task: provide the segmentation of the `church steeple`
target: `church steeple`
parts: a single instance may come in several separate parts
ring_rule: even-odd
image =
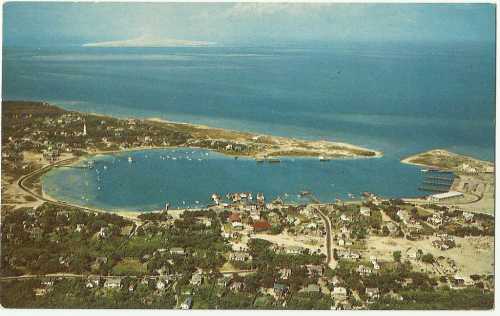
[[[87,134],[87,130],[85,121],[84,120],[83,129],[83,136],[86,136]]]

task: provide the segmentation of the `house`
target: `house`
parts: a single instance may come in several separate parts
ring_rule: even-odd
[[[50,291],[49,289],[45,288],[35,288],[33,289],[35,296],[43,296],[47,295]]]
[[[212,221],[209,219],[204,217],[200,219],[200,221],[204,226],[208,228],[212,226]]]
[[[316,265],[308,264],[310,265],[306,265],[306,266],[308,273],[309,276],[322,276],[324,271],[324,269],[322,265]]]
[[[47,288],[52,288],[54,284],[54,281],[51,279],[46,279],[41,282],[41,284],[45,286]]]
[[[168,267],[166,265],[162,265],[159,269],[155,269],[155,271],[156,271],[158,275],[164,275],[170,272],[170,268],[166,268]]]
[[[248,246],[245,244],[236,243],[232,243],[231,246],[232,250],[236,252],[243,252],[248,251]]]
[[[233,229],[237,230],[241,230],[245,227],[244,226],[241,222],[236,221],[231,223],[233,224],[232,225]]]
[[[344,226],[342,226],[340,230],[341,233],[347,236],[348,235],[350,234],[350,231],[348,227]]]
[[[221,198],[221,196],[219,194],[215,193],[213,193],[211,197],[213,201],[214,201],[216,205],[219,205]]]
[[[300,246],[290,246],[285,248],[285,253],[288,254],[302,254],[305,250],[306,249]]]
[[[128,290],[130,293],[134,292],[137,286],[137,283],[135,282],[130,282],[128,286]]]
[[[341,221],[348,222],[352,221],[350,220],[352,219],[348,216],[344,214],[343,213],[340,217]]]
[[[312,210],[311,212],[310,208],[304,208],[298,212],[302,215],[307,216],[305,217],[310,217],[312,214]]]
[[[352,304],[349,301],[345,300],[341,302],[336,304],[335,309],[336,310],[352,310],[353,308]]]
[[[232,279],[230,276],[224,276],[220,277],[217,281],[217,285],[221,287],[225,287],[224,288],[229,284]]]
[[[34,227],[30,232],[30,237],[35,240],[41,240],[43,236],[43,230],[39,227]]]
[[[289,286],[285,284],[279,283],[275,283],[273,287],[273,291],[276,296],[278,297],[282,297],[288,294],[289,290]]]
[[[446,234],[437,234],[438,239],[432,241],[432,245],[437,248],[441,250],[447,250],[455,247],[456,245],[454,237]]]
[[[452,283],[452,288],[460,288],[465,287],[472,286],[474,285],[474,281],[469,277],[462,276],[458,275],[455,275],[451,281]]]
[[[253,221],[257,221],[260,220],[260,212],[257,210],[251,210],[250,213],[250,217]]]
[[[472,222],[474,218],[474,214],[469,212],[463,212],[462,216],[463,216],[465,222]]]
[[[371,210],[370,208],[365,206],[361,206],[360,209],[360,214],[364,216],[371,216]]]
[[[104,284],[104,288],[113,289],[118,289],[122,286],[121,285],[122,278],[118,277],[109,277],[111,278],[107,278]]]
[[[314,222],[311,222],[307,224],[306,227],[310,229],[317,229],[318,227],[318,223]]]
[[[104,239],[108,238],[111,234],[111,233],[108,227],[101,227],[99,232],[97,234],[98,238],[103,239]]]
[[[413,247],[412,247],[407,250],[406,254],[409,259],[415,260],[419,259],[420,256],[422,251],[420,251]]]
[[[98,268],[102,266],[103,265],[107,264],[108,260],[108,258],[106,257],[97,257],[95,260],[94,265],[93,263],[94,268]]]
[[[252,260],[252,256],[249,254],[245,252],[235,252],[230,254],[230,261],[243,262],[247,261],[248,260]]]
[[[181,309],[186,310],[191,309],[192,307],[193,300],[192,296],[188,296],[180,306]]]
[[[360,258],[361,257],[359,253],[353,252],[349,250],[338,250],[337,252],[337,256],[340,258],[344,259],[348,259],[355,260]]]
[[[253,228],[254,232],[258,233],[259,232],[267,231],[267,230],[271,229],[271,225],[265,220],[258,220],[253,223]]]
[[[404,224],[408,224],[410,221],[410,215],[406,210],[400,209],[396,214],[399,218]]]
[[[166,289],[167,285],[168,285],[168,281],[164,278],[158,278],[157,282],[156,283],[156,289],[161,291],[162,290]]]
[[[43,158],[48,161],[51,162],[52,162],[56,161],[59,157],[59,151],[57,150],[53,150],[49,149],[51,150],[45,150],[43,153]]]
[[[338,286],[341,282],[341,278],[340,280],[337,276],[334,276],[330,281],[331,285],[334,287]]]
[[[369,299],[378,299],[380,297],[380,293],[378,288],[366,288],[365,291],[366,294]]]
[[[75,230],[75,232],[82,232],[85,228],[85,224],[77,224]]]
[[[286,280],[291,276],[292,272],[292,270],[288,268],[283,268],[279,270],[280,278],[284,280]]]
[[[438,249],[442,250],[442,251],[450,249],[450,247],[441,240],[434,240],[432,243],[433,246]]]
[[[101,281],[101,277],[99,276],[94,276],[92,275],[87,278],[86,287],[87,288],[96,288],[100,286]]]
[[[372,272],[372,270],[368,267],[363,265],[359,265],[357,269],[356,270],[359,274],[359,275],[363,276],[367,276],[371,274]]]
[[[434,213],[433,216],[428,218],[427,221],[431,224],[437,226],[442,225],[443,223],[443,219],[440,213]]]
[[[258,194],[257,192],[257,202],[260,204],[264,204],[265,202],[265,198],[264,194],[259,192]]]
[[[478,173],[478,170],[475,168],[466,163],[462,163],[457,169],[462,172],[466,174],[473,175]]]
[[[182,256],[186,255],[185,250],[182,248],[178,247],[174,247],[170,249],[170,254],[175,255],[182,255]]]
[[[236,237],[236,235],[235,237],[236,233],[225,231],[223,227],[222,232],[222,237],[230,239],[231,238]]]
[[[233,282],[230,286],[230,290],[234,292],[238,292],[244,289],[245,286],[243,282]]]
[[[190,282],[191,285],[197,286],[201,285],[201,284],[203,280],[203,277],[200,272],[199,274],[198,272],[192,275]]]
[[[241,222],[241,218],[239,213],[233,212],[229,215],[228,220],[228,221],[232,223],[237,222]]]
[[[336,300],[342,301],[347,299],[347,289],[344,287],[334,287],[331,293],[331,296]]]
[[[320,293],[320,287],[316,284],[309,284],[308,286],[298,291],[301,293]]]
[[[399,227],[395,224],[392,222],[388,222],[386,225],[386,226],[388,230],[390,235],[393,236],[397,235],[399,231]]]

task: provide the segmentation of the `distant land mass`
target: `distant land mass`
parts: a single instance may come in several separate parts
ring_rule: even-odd
[[[125,40],[108,41],[91,43],[87,43],[82,45],[84,47],[198,47],[211,46],[216,44],[215,42],[199,41],[176,39],[166,38],[162,38],[147,36],[142,36],[137,38]]]

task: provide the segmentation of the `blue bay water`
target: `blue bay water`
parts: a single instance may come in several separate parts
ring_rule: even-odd
[[[176,178],[165,177],[150,185],[151,189],[165,185],[171,194],[165,198],[157,189],[154,197],[133,185],[157,175],[138,171],[125,179],[134,179],[126,194],[96,194],[93,203],[119,207],[148,208],[168,200],[173,204],[183,201],[202,201],[213,191],[227,192],[242,189],[280,194],[314,187],[318,198],[327,200],[337,195],[367,191],[397,196],[422,194],[417,189],[420,179],[418,169],[399,164],[402,157],[433,148],[442,148],[483,159],[494,160],[495,71],[495,52],[493,44],[467,43],[394,43],[374,44],[334,43],[326,46],[290,47],[239,47],[135,49],[111,48],[4,49],[3,74],[3,99],[47,100],[68,109],[107,114],[123,117],[156,117],[233,129],[312,139],[342,141],[384,151],[384,157],[380,159],[330,162],[324,165],[315,160],[301,160],[269,166],[256,166],[254,161],[238,160],[219,166],[220,157],[204,161],[209,166],[192,175],[186,187]],[[66,175],[76,183],[87,177],[74,170],[60,170],[47,178],[46,187],[63,189]],[[209,173],[216,169],[221,171],[210,175],[216,181],[220,181],[221,188],[202,185],[202,170]],[[329,169],[336,172],[345,172],[344,176],[327,177]],[[149,170],[146,164],[138,169]],[[232,170],[232,177],[227,177],[228,170]]]
[[[163,208],[166,202],[177,208],[202,206],[211,203],[211,194],[215,192],[222,194],[233,192],[263,192],[268,199],[279,197],[288,202],[301,203],[308,201],[310,197],[299,197],[300,191],[311,191],[320,201],[333,201],[338,198],[347,200],[353,193],[357,199],[363,191],[374,192],[387,197],[404,197],[422,195],[416,188],[421,181],[421,174],[419,168],[398,163],[389,159],[343,160],[324,162],[308,158],[285,158],[279,163],[257,163],[254,159],[242,158],[237,160],[221,154],[204,150],[179,148],[126,152],[114,155],[103,155],[91,158],[95,161],[95,168],[59,168],[46,174],[43,179],[45,193],[66,201],[93,207],[120,210],[136,210],[147,211]],[[132,163],[128,163],[128,157],[132,158]],[[85,166],[87,161],[83,161],[80,165]]]

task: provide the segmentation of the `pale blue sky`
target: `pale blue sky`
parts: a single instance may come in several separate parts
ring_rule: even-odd
[[[4,4],[4,46],[16,46],[79,45],[89,42],[132,39],[142,36],[216,42],[221,45],[263,45],[280,42],[327,41],[345,40],[358,41],[495,41],[495,6],[491,4],[451,4],[447,5],[429,4],[254,4],[250,3],[242,4],[231,3],[219,4],[172,3],[168,4],[112,3],[12,3]]]

